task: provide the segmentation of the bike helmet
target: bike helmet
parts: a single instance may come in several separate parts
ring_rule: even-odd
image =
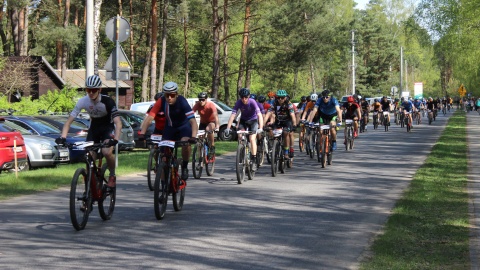
[[[270,98],[275,96],[275,93],[272,91],[271,90],[268,94],[268,95]]]
[[[281,89],[277,91],[276,96],[277,97],[287,97],[287,92],[284,90]]]
[[[347,100],[348,103],[353,102],[355,101],[353,96],[349,96],[348,95]]]
[[[264,103],[266,101],[266,97],[262,95],[260,95],[258,96],[258,100],[260,103]]]
[[[306,97],[307,102],[310,102],[311,100],[311,96],[310,95]]]
[[[198,98],[201,99],[206,99],[207,97],[207,93],[206,92],[202,92],[198,94]]]
[[[321,93],[322,97],[326,97],[330,96],[330,91],[326,90],[325,90]]]
[[[257,95],[255,94],[250,94],[250,98],[255,99],[253,100],[257,100]]]
[[[166,93],[176,93],[178,90],[178,85],[174,82],[168,82],[166,83],[165,83],[163,87],[163,91]]]
[[[241,88],[239,91],[239,96],[243,98],[244,97],[248,97],[250,94],[250,90],[247,88]]]
[[[307,97],[306,96],[302,96],[301,98],[301,102],[305,102],[307,99]]]
[[[154,97],[155,101],[156,101],[162,97],[163,97],[164,93],[162,92],[157,93]]]
[[[312,93],[310,96],[311,101],[316,101],[318,99],[318,95],[316,93]]]
[[[92,75],[88,77],[86,81],[86,88],[99,88],[102,84],[102,82],[99,76],[97,75]]]
[[[378,99],[374,99],[375,104],[377,102],[379,102]]]

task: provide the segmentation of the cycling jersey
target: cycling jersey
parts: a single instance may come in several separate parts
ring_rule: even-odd
[[[418,100],[419,101],[414,101],[413,106],[414,104],[415,108],[420,109],[420,108],[422,104],[422,102]]]
[[[411,101],[405,101],[402,103],[402,107],[403,107],[405,111],[410,112],[412,111],[414,105],[413,104]]]
[[[329,101],[325,103],[323,99],[324,98],[320,98],[316,101],[315,106],[317,109],[317,110],[326,115],[332,115],[337,113],[337,108],[339,105],[338,100],[331,96]]]
[[[367,111],[368,111],[370,105],[369,104],[367,101],[363,101],[362,100],[361,105],[362,110]]]
[[[270,106],[269,112],[275,114],[275,121],[283,122],[286,121],[292,121],[290,113],[294,113],[294,108],[292,103],[290,102],[284,102],[283,104],[279,104],[277,100],[271,108]]]
[[[376,102],[371,106],[373,106],[373,110],[376,111],[380,111],[380,110],[382,106],[380,102]]]
[[[264,101],[263,105],[264,110],[266,113],[271,106],[269,103],[265,102]]]
[[[166,102],[165,96],[161,98],[162,106],[162,111],[164,112],[166,119],[166,125],[163,134],[163,140],[173,140],[177,141],[184,137],[191,137],[192,133],[192,127],[189,121],[195,117],[193,112],[187,100],[182,96],[178,94],[176,101],[171,105]]]
[[[163,100],[159,99],[147,110],[146,114],[154,118],[155,124],[155,129],[154,133],[159,134],[161,134],[165,126],[166,120],[164,112],[161,110],[162,106],[162,101]]]
[[[359,115],[357,115],[357,110],[361,107],[356,103],[355,102],[350,104],[347,102],[345,102],[342,107],[345,108],[345,119],[354,119],[355,117],[359,117]]]
[[[382,110],[385,111],[389,112],[390,110],[390,101],[388,100],[384,100],[382,99],[381,103],[380,101],[382,108]]]
[[[200,116],[200,123],[203,124],[208,124],[212,122],[216,122],[216,118],[215,116],[217,113],[217,109],[214,103],[208,100],[207,99],[204,106],[202,106],[200,102],[198,102],[193,106],[192,110],[193,112],[197,112]]]
[[[253,99],[249,98],[247,104],[244,104],[241,99],[237,100],[232,111],[232,115],[236,115],[237,111],[241,111],[241,119],[249,121],[250,120],[257,120],[258,118],[258,113],[261,113],[260,108],[258,108],[257,102]]]
[[[426,105],[426,106],[428,110],[432,110],[432,111],[436,108],[436,104],[435,101],[428,101]]]

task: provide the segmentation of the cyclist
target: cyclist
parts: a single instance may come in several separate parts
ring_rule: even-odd
[[[367,129],[367,125],[369,121],[370,104],[369,103],[364,96],[363,98],[362,96],[360,105],[362,112],[362,117],[364,118],[365,124],[365,132]]]
[[[105,157],[110,172],[107,186],[113,188],[116,186],[115,165],[115,158],[113,152],[113,147],[117,144],[121,134],[122,124],[115,102],[112,98],[100,94],[102,82],[98,75],[90,75],[86,81],[86,89],[87,95],[79,99],[69,117],[65,123],[62,130],[61,137],[56,139],[56,143],[60,145],[65,144],[67,135],[70,127],[75,118],[84,109],[90,116],[91,122],[86,141],[93,141],[97,143],[103,142],[108,144],[109,148],[102,148],[102,153]],[[96,152],[91,154],[96,160]],[[112,131],[115,132],[112,139]]]
[[[321,93],[322,97],[316,101],[313,111],[309,115],[307,121],[312,122],[318,110],[319,114],[319,117],[324,124],[330,123],[332,139],[332,149],[335,150],[337,149],[336,138],[336,125],[340,126],[342,121],[342,113],[339,105],[338,100],[331,96],[329,90],[325,90]]]
[[[258,101],[261,105],[263,108],[266,113],[271,106],[270,104],[266,102],[266,97],[262,95],[259,95],[258,97]]]
[[[269,98],[270,99],[266,102],[272,106],[275,101],[275,92],[271,91],[267,94]]]
[[[354,120],[354,137],[356,138],[358,135],[358,121],[361,115],[361,111],[360,106],[355,102],[355,98],[352,96],[348,96],[347,100],[348,101],[343,104],[342,108],[344,108],[345,112],[345,119],[350,119]],[[346,128],[345,130],[345,138],[346,138],[347,134],[346,133]],[[344,144],[346,144],[346,139],[345,139]]]
[[[385,95],[384,97],[383,95],[382,101],[380,102],[382,107],[382,111],[385,112],[390,112],[390,102]],[[390,114],[388,114],[387,117],[388,118],[387,125],[390,126]]]
[[[231,126],[233,122],[236,117],[237,111],[241,111],[240,121],[238,125],[238,130],[243,130],[247,129],[255,133],[250,136],[251,152],[252,154],[253,170],[257,170],[257,163],[256,156],[257,150],[256,137],[256,133],[263,130],[263,117],[259,108],[256,101],[250,98],[250,90],[246,88],[242,88],[239,92],[240,99],[236,102],[233,109],[226,128],[225,131],[227,137],[231,131]]]
[[[431,111],[434,116],[435,114],[436,109],[437,111],[437,103],[433,100],[432,96],[431,98],[430,96],[426,104],[426,109]],[[435,117],[432,118],[435,119]]]
[[[199,130],[205,130],[209,132],[207,135],[209,143],[210,143],[208,152],[211,158],[215,152],[215,146],[214,135],[212,131],[218,131],[220,126],[219,121],[217,110],[215,104],[207,99],[207,92],[202,92],[198,94],[198,101],[192,108],[193,112],[198,112],[200,116],[200,121]]]
[[[257,102],[257,106],[258,106],[263,116],[264,117],[265,117],[266,111],[262,105],[257,99],[257,95],[252,93],[250,94],[250,98],[256,101]]]
[[[198,131],[198,126],[193,112],[187,100],[182,96],[178,94],[178,85],[174,82],[166,82],[163,87],[164,96],[158,100],[148,115],[152,116],[159,112],[164,114],[166,119],[166,124],[163,133],[162,140],[183,141],[196,142],[196,138]],[[190,145],[182,147],[181,179],[185,181],[188,179],[188,165],[191,149]]]
[[[410,100],[406,99],[405,98],[401,105],[402,106],[404,111],[407,112],[409,112],[408,116],[410,120],[410,123],[413,123],[412,114],[414,113],[415,109],[414,105],[413,104]]]
[[[142,122],[141,127],[142,128],[138,131],[138,135],[140,140],[144,139],[145,135],[146,132],[152,121],[153,120],[155,120],[155,128],[153,134],[163,134],[163,130],[165,126],[165,117],[164,113],[160,111],[155,114],[150,114],[151,111],[157,102],[159,102],[158,108],[160,108],[162,103],[161,102],[161,97],[163,97],[163,92],[158,92],[154,97],[154,98],[156,102],[152,105],[149,108],[146,113],[146,116]]]
[[[420,112],[424,107],[423,102],[417,98],[415,98],[413,104],[415,108],[415,112],[419,114],[420,114]]]
[[[309,102],[305,105],[305,108],[301,116],[301,119],[307,119],[309,115],[313,110],[315,106],[315,104],[318,98],[318,96],[316,93],[312,93],[309,98],[310,98]]]

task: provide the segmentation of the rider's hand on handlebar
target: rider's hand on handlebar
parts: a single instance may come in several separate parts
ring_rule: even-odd
[[[138,140],[141,141],[145,140],[145,134],[140,133],[140,131],[138,131]]]
[[[336,123],[337,126],[339,127],[343,124],[340,122]]]
[[[55,139],[55,143],[57,143],[59,145],[65,145],[66,141],[66,138],[62,137],[57,138]]]
[[[219,132],[219,128],[215,128],[214,131],[216,133],[218,133]]]
[[[231,129],[230,128],[226,128],[224,131],[224,133],[226,136],[230,135],[231,131]]]
[[[193,137],[192,137],[188,139],[188,142],[192,144],[195,144],[197,142],[197,138]]]
[[[258,134],[263,132],[263,129],[259,128],[258,128],[256,132]]]
[[[110,147],[114,146],[118,144],[118,140],[112,139],[111,138],[108,142],[108,146]]]

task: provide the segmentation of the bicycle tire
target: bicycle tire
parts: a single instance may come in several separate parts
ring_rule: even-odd
[[[238,184],[242,184],[244,182],[245,172],[245,147],[243,144],[239,144],[237,148],[236,157],[236,172],[237,180]]]
[[[195,145],[192,152],[192,169],[193,175],[195,179],[199,179],[201,176],[203,168],[203,143],[201,144],[195,144]]]
[[[328,149],[327,158],[327,164],[330,165],[332,164],[333,158],[333,151],[331,142],[331,138],[329,134],[327,141],[327,144],[326,149]]]
[[[154,188],[154,210],[157,220],[162,220],[165,216],[168,199],[169,179],[168,168],[164,162],[157,165],[157,171],[155,179]],[[164,174],[165,184],[162,184],[161,175]]]
[[[311,133],[313,134],[310,134],[309,142],[310,146],[310,151],[309,155],[311,159],[313,159],[315,154],[315,146],[316,142],[315,137],[316,137],[314,132]]]
[[[326,153],[327,141],[327,136],[322,136],[321,145],[321,159],[318,161],[321,162],[322,168],[324,168],[326,167],[327,151]]]
[[[215,153],[211,154],[211,157],[205,156],[205,164],[206,172],[208,176],[212,176],[214,174],[215,164]]]
[[[255,176],[255,172],[252,168],[252,166],[254,166],[253,162],[251,162],[251,153],[249,148],[245,157],[246,171],[248,180],[253,180],[254,176]],[[258,155],[258,151],[257,154]],[[256,157],[258,158],[258,156]]]
[[[305,150],[304,141],[302,137],[300,135],[298,140],[299,146],[299,152],[304,152]]]
[[[353,150],[355,137],[354,136],[354,132],[352,127],[349,132],[349,149],[352,150]]]
[[[87,172],[85,168],[78,168],[75,172],[71,182],[70,197],[70,216],[71,222],[74,228],[78,231],[83,230],[87,224],[92,205],[92,195],[90,189],[87,195],[86,186],[90,183],[86,183],[87,176]],[[82,206],[84,209],[82,210]]]
[[[147,181],[149,189],[152,191],[154,190],[154,175],[152,175],[152,170],[155,174],[156,163],[154,157],[154,156],[156,149],[152,148],[150,150],[149,158],[148,156],[147,171]]]
[[[410,132],[411,131],[411,127],[412,123],[411,123],[409,118],[408,117],[406,125],[407,127],[407,132]]]
[[[277,141],[279,140],[273,140],[272,150],[271,165],[271,171],[272,177],[276,177],[278,171],[279,153],[280,148],[278,147],[277,147],[279,142]]]
[[[377,129],[378,127],[378,115],[376,118],[374,115],[373,119],[373,123],[374,129]]]
[[[304,143],[305,151],[308,157],[310,155],[310,151],[309,138],[308,140],[309,136],[306,136],[306,133],[304,136]]]
[[[107,167],[107,163],[103,164],[101,172],[103,181],[102,190],[102,198],[98,203],[98,207],[99,213],[102,219],[105,220],[110,220],[113,214],[115,206],[116,198],[116,188],[111,188],[107,186],[107,179],[105,178],[105,174]]]
[[[262,164],[263,165],[265,153],[264,146],[264,138],[262,138],[258,144],[257,142],[257,159],[256,161],[259,168]]]
[[[269,145],[270,143],[268,141],[270,140],[267,140],[266,144],[267,143],[267,146],[266,155],[267,161],[270,165],[272,160],[271,154],[272,156],[271,146],[269,149]]]
[[[172,186],[172,190],[173,194],[172,195],[173,206],[175,211],[181,211],[183,208],[185,195],[186,189],[186,185],[181,185],[183,184],[182,182],[179,186],[179,190],[176,191],[178,192],[173,192],[174,190]],[[177,182],[178,181],[184,181],[182,180],[181,180],[178,174],[178,169],[179,165],[178,164],[182,162],[179,158],[178,162],[176,162],[173,175],[175,175],[177,179],[178,180],[176,181],[171,181],[172,185],[177,184]],[[172,177],[171,173],[169,177]],[[174,179],[170,178],[170,180]]]
[[[384,123],[384,127],[386,133],[387,132],[389,128],[388,123],[388,117],[385,117],[384,121],[383,125]]]

